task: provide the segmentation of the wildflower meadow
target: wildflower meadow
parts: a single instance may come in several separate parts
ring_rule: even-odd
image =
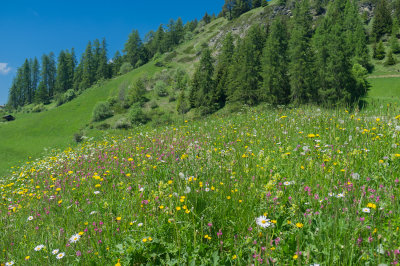
[[[397,264],[400,258],[400,170],[400,115],[397,106],[384,106],[373,111],[320,110],[314,107],[270,110],[266,106],[253,109],[246,109],[235,115],[214,115],[207,119],[154,128],[142,126],[130,131],[110,131],[103,139],[89,140],[77,147],[54,153],[14,169],[14,173],[0,181],[0,265],[178,265],[182,264],[201,265],[386,265]]]

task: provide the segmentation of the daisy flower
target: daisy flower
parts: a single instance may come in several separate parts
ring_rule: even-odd
[[[100,194],[100,191],[94,191],[94,193],[95,195]]]
[[[34,219],[34,217],[33,216],[29,216],[27,220],[30,221]]]
[[[258,225],[264,228],[270,227],[273,224],[270,221],[270,219],[268,219],[264,216],[259,216],[261,217],[256,218],[256,221],[257,225]]]
[[[143,226],[143,223],[138,223],[137,226],[139,227]]]
[[[56,249],[52,251],[52,254],[55,255],[58,253],[59,253],[59,249]]]
[[[73,235],[70,239],[69,238],[70,243],[74,243],[78,241],[79,241],[79,240],[81,236],[78,234]]]
[[[370,213],[370,208],[364,208],[363,207],[362,212],[366,213]]]
[[[34,248],[35,251],[39,251],[44,248],[44,245],[39,245]]]
[[[343,193],[340,193],[335,197],[339,198],[343,198],[344,196],[344,194]]]
[[[64,257],[65,255],[64,251],[63,253],[59,253],[56,257],[58,259],[60,259]]]
[[[9,261],[11,262],[7,262],[6,261],[5,266],[9,266],[14,265],[14,261]]]

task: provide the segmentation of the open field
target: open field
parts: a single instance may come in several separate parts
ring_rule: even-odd
[[[0,245],[4,250],[0,255],[0,262],[13,261],[18,264],[45,265],[70,264],[135,264],[147,262],[153,264],[263,264],[276,262],[281,265],[308,264],[339,265],[392,263],[398,260],[400,215],[399,195],[400,135],[398,109],[392,106],[377,117],[374,111],[366,111],[361,114],[311,108],[271,110],[264,106],[254,109],[244,109],[241,114],[233,116],[213,116],[204,121],[188,122],[183,125],[155,128],[145,127],[117,136],[105,136],[103,141],[85,143],[79,147],[24,165],[9,179],[1,183],[2,201],[0,208]]]

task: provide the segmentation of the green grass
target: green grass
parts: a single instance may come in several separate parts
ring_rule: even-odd
[[[99,141],[91,141],[16,169],[16,173],[1,182],[2,200],[0,207],[0,263],[13,261],[18,265],[114,265],[119,262],[123,265],[264,265],[268,262],[275,265],[308,265],[316,263],[323,265],[389,265],[398,259],[400,216],[400,186],[399,181],[400,159],[398,119],[398,109],[394,107],[350,113],[344,110],[326,110],[315,107],[271,110],[267,105],[254,108],[244,108],[240,114],[214,115],[202,120],[162,127],[145,126],[128,131],[111,131]],[[61,253],[59,260],[52,252]]]
[[[74,143],[73,135],[83,129],[90,122],[93,108],[97,102],[106,100],[109,96],[117,94],[119,86],[122,82],[131,82],[145,74],[153,75],[158,68],[152,63],[150,63],[132,72],[105,82],[103,85],[90,88],[77,98],[59,107],[40,113],[32,113],[26,114],[20,113],[16,114],[16,120],[12,122],[0,124],[0,176],[4,176],[8,172],[11,167],[22,164],[31,157],[36,158],[46,154],[46,150],[57,149],[62,149]]]
[[[377,106],[390,104],[394,104],[400,107],[400,77],[391,77],[393,78],[387,77],[389,78],[372,78],[368,79],[371,86],[368,96],[367,100],[374,109]]]

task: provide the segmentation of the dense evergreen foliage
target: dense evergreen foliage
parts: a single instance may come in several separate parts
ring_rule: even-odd
[[[146,63],[153,58],[170,51],[185,40],[189,40],[198,24],[198,20],[190,21],[184,25],[182,19],[179,18],[175,21],[171,19],[166,28],[161,25],[156,32],[150,31],[143,42],[137,30],[133,30],[129,36],[123,50],[123,55],[118,50],[110,61],[108,57],[106,40],[104,38],[101,42],[97,39],[92,42],[89,41],[83,54],[79,62],[77,61],[74,48],[67,50],[62,50],[56,60],[54,53],[42,56],[42,64],[40,65],[37,59],[26,59],[24,63],[18,70],[15,78],[9,92],[8,108],[15,109],[21,106],[34,103],[38,104],[42,103],[47,104],[52,100],[59,99],[73,99],[65,94],[72,89],[77,93],[85,90],[100,80],[107,79],[117,75],[124,74]],[[209,16],[204,23],[209,22],[216,16]],[[57,100],[59,104],[65,102]]]
[[[275,18],[267,29],[257,26],[252,26],[243,38],[239,38],[235,41],[231,33],[227,35],[216,61],[214,78],[210,79],[213,66],[210,51],[206,49],[194,74],[190,96],[191,107],[207,108],[208,112],[212,112],[224,106],[227,102],[254,105],[262,101],[268,102],[273,105],[310,103],[330,106],[355,104],[366,95],[369,83],[365,80],[367,71],[371,64],[367,46],[367,37],[355,2],[340,0],[333,1],[329,4],[327,14],[319,22],[317,27],[313,27],[310,4],[307,0],[303,0],[296,3],[292,18],[281,16]],[[235,8],[241,1],[226,1],[224,9],[235,18]]]

